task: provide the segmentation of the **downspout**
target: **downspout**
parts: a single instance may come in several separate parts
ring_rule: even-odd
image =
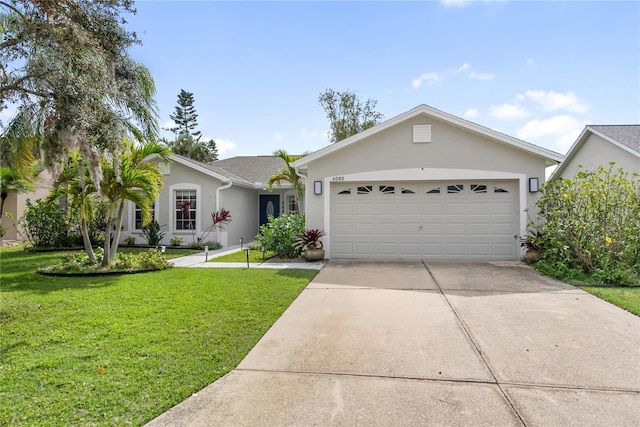
[[[220,193],[221,191],[229,188],[232,186],[232,182],[230,181],[225,185],[221,186],[216,189],[216,211],[219,211],[220,209]]]
[[[302,173],[299,169],[295,168],[294,169],[295,173],[301,178],[302,178],[304,182],[305,190],[302,196],[302,200],[299,200],[299,212],[300,214],[304,214],[306,210],[306,192],[307,176]]]
[[[230,188],[232,185],[232,181],[229,181],[228,183],[224,185],[217,188],[216,191],[216,198],[215,207],[217,213],[221,208],[220,205],[220,195],[221,191]],[[220,240],[219,231],[218,227],[216,227],[216,240],[221,243]]]

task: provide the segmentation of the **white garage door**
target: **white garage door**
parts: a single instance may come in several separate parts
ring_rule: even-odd
[[[331,257],[336,258],[422,258],[461,259],[516,259],[517,242],[513,235],[518,234],[518,187],[515,181],[460,181],[451,182],[421,182],[331,183]]]

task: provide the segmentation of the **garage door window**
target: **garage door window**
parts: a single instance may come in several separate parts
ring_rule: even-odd
[[[382,185],[383,186],[379,186],[379,191],[383,194],[395,194],[395,188],[394,186],[390,186]]]
[[[508,193],[510,192],[505,189],[500,187],[494,187],[494,193]]]
[[[447,188],[447,193],[450,194],[456,194],[461,193],[464,189],[464,185],[462,184],[457,184],[453,185],[448,185]]]
[[[415,191],[411,189],[407,188],[404,188],[403,186],[401,193],[404,194],[415,194]]]
[[[340,195],[350,195],[351,193],[351,189],[349,188],[350,189],[346,189],[338,192],[337,194]]]
[[[373,186],[369,185],[367,186],[361,186],[357,187],[357,194],[368,194],[372,193],[373,189]]]
[[[440,187],[435,187],[437,188],[432,188],[427,191],[426,194],[440,194],[441,192],[441,191]]]
[[[487,187],[486,185],[476,184],[472,184],[471,183],[470,188],[473,193],[487,193]]]

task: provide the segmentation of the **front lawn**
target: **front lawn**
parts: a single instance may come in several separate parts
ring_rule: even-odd
[[[210,259],[209,262],[229,262],[246,263],[246,250],[242,250],[233,253]],[[276,255],[271,251],[265,251],[264,256],[262,251],[256,250],[249,250],[249,263],[259,263],[269,259]]]
[[[245,269],[203,269],[173,268],[162,271],[123,276],[63,278],[36,275],[36,268],[58,262],[64,252],[25,253],[15,248],[0,248],[0,425],[140,425],[152,419],[234,368],[315,275],[316,271]]]
[[[640,317],[640,286],[629,287],[611,286],[604,285],[600,286],[594,285],[579,285],[580,288],[604,300],[609,302],[634,314]]]

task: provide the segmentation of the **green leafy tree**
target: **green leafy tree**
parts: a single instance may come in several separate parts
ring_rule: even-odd
[[[84,248],[90,263],[95,264],[97,261],[91,242],[90,235],[89,224],[93,218],[95,207],[99,199],[98,190],[92,180],[87,166],[79,152],[71,152],[69,160],[63,168],[58,178],[57,184],[50,193],[47,200],[50,202],[64,198],[66,203],[70,203],[72,207],[78,210],[80,219],[80,229],[83,241]]]
[[[376,125],[383,119],[383,115],[375,110],[378,101],[368,99],[364,103],[360,101],[355,93],[348,90],[343,92],[336,91],[332,89],[327,89],[319,95],[319,102],[325,112],[330,123],[330,142],[337,142],[342,140]]]
[[[207,163],[214,161],[218,159],[217,147],[213,140],[209,140],[205,142],[201,141],[200,138],[194,139],[190,134],[182,134],[174,141],[163,141],[173,153],[187,157],[200,162]]]
[[[266,184],[269,191],[273,191],[273,184],[280,186],[283,181],[291,184],[293,189],[295,192],[295,199],[301,213],[305,211],[301,203],[304,199],[305,186],[303,178],[298,174],[292,163],[302,157],[306,156],[309,152],[306,152],[301,155],[289,155],[283,148],[274,152],[273,156],[281,158],[285,162],[285,166],[279,170],[267,180]]]
[[[154,138],[158,130],[154,100],[155,86],[148,70],[128,57],[127,49],[138,41],[136,35],[123,29],[121,14],[134,13],[131,0],[72,0],[46,1],[12,0],[0,2],[0,29],[3,37],[0,46],[0,110],[9,102],[42,110],[37,124],[41,135],[45,166],[58,171],[65,162],[69,152],[78,147],[88,165],[94,180],[99,183],[101,176],[101,156],[106,153],[117,157],[122,149],[123,134],[128,133],[140,138]]]
[[[169,161],[169,151],[164,145],[154,142],[135,144],[129,140],[125,140],[125,150],[119,159],[103,159],[104,178],[101,184],[101,193],[109,203],[109,209],[106,221],[103,266],[112,267],[115,261],[122,225],[125,202],[129,201],[136,204],[141,209],[143,226],[147,224],[152,220],[152,206],[162,189],[164,178],[162,174],[155,163],[142,161],[150,155],[158,155],[164,161]]]
[[[573,179],[560,178],[546,183],[542,188],[541,196],[537,204],[539,208],[539,221],[535,226],[539,232],[537,240],[543,250],[541,263],[550,266],[552,270],[568,273],[572,270],[580,271],[606,283],[640,283],[640,175],[636,172],[630,175],[620,169],[614,171],[612,163],[608,168],[601,167],[594,171],[580,170]]]
[[[201,131],[195,131],[196,126],[198,125],[197,120],[198,115],[195,109],[194,102],[195,102],[193,93],[181,89],[180,93],[178,95],[178,104],[175,108],[175,112],[169,117],[175,122],[175,126],[169,130],[176,134],[178,137],[184,135],[189,135],[197,139],[201,136]]]

